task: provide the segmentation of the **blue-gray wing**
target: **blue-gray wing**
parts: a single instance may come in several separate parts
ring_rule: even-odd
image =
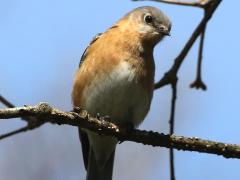
[[[87,55],[88,48],[98,39],[99,39],[99,38],[102,34],[103,33],[99,33],[95,36],[94,37],[91,41],[87,47],[84,51],[81,57],[79,65],[79,69],[81,66],[81,65],[86,57]]]
[[[82,151],[84,162],[85,169],[87,170],[88,165],[89,149],[90,148],[89,143],[88,137],[86,133],[87,132],[82,131],[80,127],[79,129],[79,135],[82,146]],[[82,63],[83,63],[87,55],[88,48],[100,37],[102,33],[100,33],[96,35],[89,44],[82,55],[80,60],[79,67],[80,68]]]

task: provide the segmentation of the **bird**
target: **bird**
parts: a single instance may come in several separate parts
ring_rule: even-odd
[[[153,54],[155,45],[161,41],[166,36],[170,36],[171,25],[171,21],[160,9],[150,6],[143,6],[134,9],[125,15],[112,26],[103,33],[97,35],[90,43],[82,55],[78,69],[73,80],[72,99],[73,106],[82,108],[88,111],[88,113],[94,116],[100,115],[103,116],[109,116],[111,122],[122,128],[137,128],[144,119],[150,108],[154,87],[154,82],[155,66]],[[113,173],[114,158],[116,146],[119,141],[114,137],[107,136],[79,127],[79,135],[82,146],[84,165],[87,171],[86,180],[111,180]]]

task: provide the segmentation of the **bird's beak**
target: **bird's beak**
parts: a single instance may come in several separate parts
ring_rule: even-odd
[[[171,36],[170,32],[168,31],[164,32],[163,34],[167,36]]]
[[[171,36],[170,31],[171,30],[167,27],[162,25],[159,27],[159,32],[163,34],[163,35],[170,36]]]

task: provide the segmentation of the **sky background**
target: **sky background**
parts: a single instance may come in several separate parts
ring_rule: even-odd
[[[21,106],[25,104],[32,105],[41,102],[47,102],[56,107],[66,111],[71,110],[71,93],[73,77],[78,67],[80,57],[92,37],[98,33],[103,32],[127,12],[142,5],[150,5],[158,7],[166,13],[172,21],[172,36],[167,38],[155,48],[156,80],[160,79],[172,64],[174,59],[202,17],[202,10],[195,8],[183,7],[153,2],[132,2],[128,0],[115,1],[111,0],[92,1],[62,0],[43,0],[39,1],[23,0],[0,1],[0,93],[16,105]],[[184,62],[179,72],[178,95],[176,113],[176,135],[193,136],[218,141],[240,144],[240,121],[239,109],[240,105],[239,94],[240,90],[239,75],[240,58],[239,51],[240,33],[239,13],[240,1],[223,1],[207,27],[203,64],[203,78],[208,87],[207,92],[189,89],[189,85],[195,78],[198,42],[194,45]],[[85,175],[77,129],[73,127],[47,124],[38,129],[0,141],[0,179],[5,180],[74,180],[85,179]],[[124,142],[118,146],[115,159],[114,180],[128,180],[137,179],[142,180],[169,179],[169,172],[168,149],[162,148],[155,148],[131,142]],[[192,152],[175,151],[176,180],[189,180],[216,179],[220,180],[233,179],[240,179],[240,160],[228,159],[219,156]],[[140,129],[152,130],[167,133],[170,105],[171,91],[170,87],[165,87],[159,90],[155,91],[151,109]],[[4,133],[24,125],[19,119],[0,120],[0,134]]]

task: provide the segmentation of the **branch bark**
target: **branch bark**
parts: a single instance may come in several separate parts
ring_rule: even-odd
[[[169,148],[173,148],[179,150],[200,152],[213,154],[220,155],[226,158],[236,158],[240,159],[240,146],[237,145],[224,143],[205,140],[194,137],[187,137],[171,135],[166,135],[162,133],[152,132],[154,131],[137,130],[135,129],[130,131],[125,129],[120,128],[114,124],[108,119],[92,117],[84,109],[79,109],[78,112],[64,112],[54,108],[45,103],[41,103],[35,106],[30,106],[18,107],[12,108],[0,109],[0,119],[7,119],[21,117],[26,117],[31,116],[41,120],[42,123],[46,123],[49,122],[54,124],[63,125],[68,125],[86,128],[97,133],[116,137],[120,141],[131,141],[144,144],[145,145],[149,145]],[[27,130],[33,129],[32,127]]]

